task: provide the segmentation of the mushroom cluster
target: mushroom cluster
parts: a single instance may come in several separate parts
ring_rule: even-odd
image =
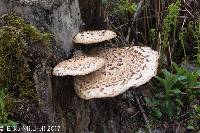
[[[80,51],[76,51],[71,59],[64,61],[60,63],[55,67],[53,71],[53,75],[60,76],[71,75],[75,76],[74,79],[74,87],[77,95],[84,99],[111,97],[117,96],[132,87],[137,87],[147,82],[154,76],[157,74],[158,60],[159,56],[157,52],[148,47],[130,46],[132,47],[112,48],[94,48],[86,54]],[[116,37],[116,33],[108,30],[101,31],[91,31],[79,33],[75,36],[73,40],[75,43],[90,44],[100,42],[111,39]]]

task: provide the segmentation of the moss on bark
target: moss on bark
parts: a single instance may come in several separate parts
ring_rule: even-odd
[[[31,58],[34,51],[31,51],[29,47],[31,47],[37,44],[40,44],[47,48],[50,43],[51,39],[51,34],[44,32],[45,33],[40,32],[37,28],[26,22],[21,18],[17,16],[13,13],[9,13],[11,14],[6,14],[2,16],[1,15],[0,22],[0,89],[4,88],[10,90],[10,92],[14,91],[16,96],[19,97],[25,97],[30,98],[37,99],[37,93],[35,89],[34,84],[32,73],[30,68],[32,67],[31,61],[36,59]]]

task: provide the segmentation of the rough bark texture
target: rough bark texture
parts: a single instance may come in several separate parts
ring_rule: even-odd
[[[52,33],[54,37],[54,40],[52,44],[52,51],[45,51],[47,55],[52,55],[53,59],[53,65],[49,63],[49,59],[43,59],[41,64],[37,64],[33,71],[34,75],[33,74],[36,89],[39,95],[39,104],[34,102],[30,100],[24,100],[17,104],[14,113],[14,117],[21,122],[27,125],[33,126],[50,125],[61,125],[62,132],[66,132],[66,120],[64,114],[64,110],[61,109],[61,106],[55,98],[57,93],[59,90],[59,86],[66,87],[65,84],[59,84],[56,86],[52,87],[52,77],[51,75],[52,67],[61,60],[68,55],[73,47],[72,42],[72,38],[79,30],[81,22],[80,14],[79,9],[79,5],[77,0],[72,1],[68,0],[14,0],[0,0],[0,15],[10,12],[14,12],[38,28],[43,31],[48,31]],[[59,50],[59,44],[62,47]]]
[[[80,12],[79,4],[78,0],[0,0],[0,15],[13,11],[38,28],[43,31],[50,31],[54,36],[54,40],[52,44],[52,51],[45,51],[47,55],[51,55],[51,63],[49,63],[49,59],[43,59],[41,64],[37,64],[33,71],[33,75],[36,89],[39,95],[39,103],[36,103],[30,100],[22,100],[16,107],[14,114],[16,119],[22,124],[34,126],[48,125],[61,126],[62,133],[130,133],[134,127],[132,127],[130,123],[135,119],[130,117],[134,112],[133,101],[127,100],[129,99],[127,93],[114,98],[100,99],[86,101],[79,98],[73,89],[73,77],[66,77],[60,78],[51,76],[52,68],[54,66],[69,55],[73,47],[72,40],[73,35],[78,32],[82,23]],[[91,14],[93,15],[87,15],[88,10],[85,14],[83,12],[82,16],[89,17],[90,22],[85,22],[92,25],[90,28],[94,26],[97,21],[102,23],[98,23],[101,25],[104,21],[99,21],[102,17],[100,16],[98,11]],[[88,8],[87,1],[82,2],[81,10]],[[94,6],[90,5],[92,10],[98,7],[99,3],[94,1]],[[95,16],[100,19],[94,20]]]
[[[72,44],[72,38],[75,34],[79,32],[79,28],[82,22],[81,21],[78,0],[1,0],[0,3],[0,14],[2,14],[6,13],[10,11],[14,11],[15,12],[21,16],[26,20],[37,27],[42,30],[47,30],[53,33],[56,44],[61,46],[66,53],[69,53],[73,45]]]

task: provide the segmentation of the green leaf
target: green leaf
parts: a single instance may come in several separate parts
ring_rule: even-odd
[[[186,80],[188,78],[185,76],[178,76],[177,74],[177,78],[179,81]]]
[[[194,105],[193,107],[195,111],[199,114],[200,114],[200,106],[198,105]]]
[[[166,80],[160,77],[156,76],[154,77],[161,82],[163,84],[165,84]]]
[[[174,89],[172,90],[168,90],[170,93],[179,94],[182,92],[178,89]]]
[[[163,104],[161,106],[162,112],[165,112],[170,118],[171,119],[175,111],[175,106],[174,102],[168,99],[169,100],[165,100]]]
[[[171,77],[172,75],[173,74],[168,71],[169,70],[163,69],[162,71],[165,77]]]
[[[150,105],[151,104],[151,100],[149,98],[145,97],[144,99],[147,104]]]
[[[162,112],[159,110],[155,110],[155,115],[159,118],[163,117],[162,116]]]
[[[197,69],[196,72],[198,75],[199,77],[200,75],[200,69]]]
[[[187,129],[194,130],[195,130],[194,126],[187,126]]]
[[[179,105],[183,106],[183,102],[179,99],[176,99],[176,101]]]
[[[195,82],[192,87],[193,88],[200,88],[200,82]]]
[[[11,127],[15,126],[16,127],[17,126],[17,122],[11,121],[13,120],[8,120],[7,126],[11,126]]]

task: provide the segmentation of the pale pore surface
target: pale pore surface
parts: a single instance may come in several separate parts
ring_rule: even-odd
[[[152,77],[156,75],[157,71],[158,64],[158,60],[159,56],[157,52],[148,47],[144,47],[135,46],[131,47],[118,48],[100,49],[95,49],[90,52],[91,55],[106,59],[106,63],[105,66],[98,70],[94,72],[84,76],[76,76],[75,79],[75,89],[77,93],[81,98],[86,99],[96,98],[109,97],[113,97],[118,95],[124,92],[130,88],[131,87],[137,87],[149,81]]]
[[[84,75],[92,72],[95,71],[104,66],[105,62],[105,60],[99,57],[90,57],[86,55],[82,52],[80,51],[76,51],[73,57],[73,58],[64,61],[60,63],[55,67],[53,71],[53,75],[57,76],[61,76],[72,75],[72,76],[79,75]]]
[[[115,32],[107,30],[102,30],[98,31],[87,31],[79,33],[73,38],[73,42],[75,43],[86,44],[91,44],[106,41],[104,40],[109,40],[117,36]]]

